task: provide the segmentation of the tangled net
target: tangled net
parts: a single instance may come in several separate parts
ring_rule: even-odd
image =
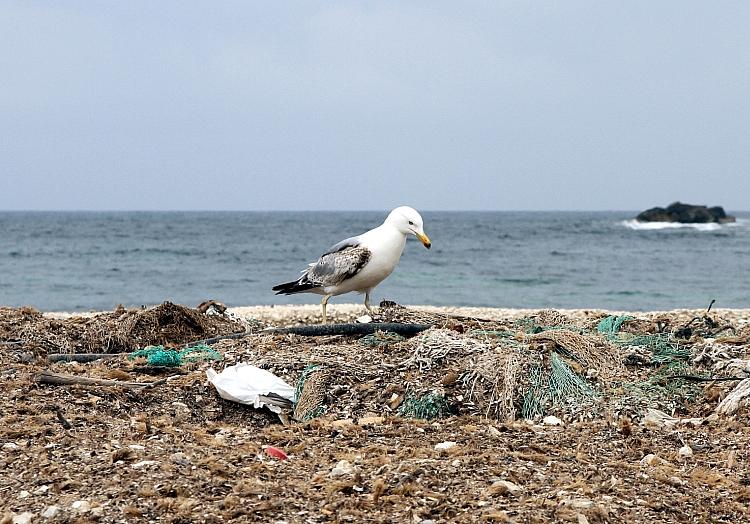
[[[450,358],[458,358],[472,352],[482,352],[488,349],[486,344],[473,338],[464,336],[452,330],[446,329],[431,329],[409,341],[413,349],[413,355],[401,365],[405,368],[415,366],[421,371],[425,371],[443,363]]]
[[[163,345],[153,346],[149,346],[141,350],[135,351],[130,354],[128,358],[132,360],[141,357],[146,357],[148,365],[153,366],[175,367],[180,366],[187,362],[206,361],[218,361],[223,359],[219,352],[204,344],[198,344],[179,351],[172,349],[166,349]]]
[[[428,393],[418,397],[408,395],[398,410],[398,414],[404,417],[429,420],[449,416],[451,413],[450,407],[444,395],[435,392]]]
[[[297,400],[295,404],[293,418],[298,421],[307,421],[320,416],[327,412],[324,404],[326,391],[330,380],[330,372],[320,365],[309,365],[302,372],[297,382],[296,386],[295,397]]]

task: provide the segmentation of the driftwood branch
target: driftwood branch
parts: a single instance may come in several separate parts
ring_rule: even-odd
[[[53,373],[45,370],[35,377],[35,381],[40,384],[61,385],[78,385],[101,386],[118,386],[128,388],[150,388],[165,383],[168,377],[151,382],[133,382],[105,379],[59,374]]]
[[[305,336],[353,335],[365,335],[375,333],[376,331],[391,332],[408,337],[430,328],[433,325],[427,324],[381,323],[352,323],[350,324],[328,324],[290,327],[282,328],[269,328],[262,331],[266,333],[293,334]]]

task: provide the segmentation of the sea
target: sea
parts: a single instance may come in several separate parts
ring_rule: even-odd
[[[750,213],[733,213],[739,218],[735,224],[680,226],[673,224],[639,224],[633,220],[636,212],[465,212],[426,211],[421,214],[434,247],[428,251],[415,239],[409,240],[396,271],[373,291],[372,301],[391,300],[401,304],[519,308],[591,308],[617,310],[661,310],[677,308],[705,308],[715,299],[715,307],[750,308]],[[319,295],[275,295],[272,286],[298,278],[300,271],[336,242],[379,225],[388,213],[381,211],[351,212],[0,212],[0,306],[31,306],[43,311],[86,311],[154,305],[167,300],[191,306],[212,298],[230,306],[320,303]],[[330,304],[363,301],[363,296],[352,294],[333,298]]]

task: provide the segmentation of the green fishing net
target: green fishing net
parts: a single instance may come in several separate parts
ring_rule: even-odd
[[[523,396],[521,412],[522,418],[531,419],[542,416],[552,408],[571,403],[578,403],[593,398],[596,394],[593,388],[582,377],[575,373],[562,357],[553,351],[550,355],[548,370],[540,364],[533,366],[530,373],[530,386]]]
[[[405,340],[406,338],[396,333],[385,331],[375,331],[374,333],[363,336],[359,340],[360,344],[370,347],[382,347]]]
[[[217,361],[222,359],[221,353],[204,344],[198,344],[179,351],[172,349],[166,349],[163,345],[149,346],[140,350],[132,352],[129,357],[130,360],[140,357],[146,357],[148,365],[154,366],[175,367],[179,366],[186,362],[204,361],[211,360]]]
[[[404,417],[429,420],[433,419],[446,417],[450,415],[450,408],[445,396],[437,393],[428,393],[418,397],[408,395],[398,410],[398,414]]]

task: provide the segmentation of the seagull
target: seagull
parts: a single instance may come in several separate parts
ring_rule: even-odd
[[[285,295],[307,292],[323,295],[322,303],[323,323],[327,322],[326,311],[327,303],[331,297],[355,291],[366,294],[364,304],[368,311],[372,311],[370,304],[370,296],[373,289],[392,273],[399,261],[405,245],[407,235],[411,234],[417,237],[428,250],[431,246],[431,241],[424,232],[422,218],[416,210],[407,206],[401,206],[391,211],[383,224],[360,235],[343,240],[334,245],[306,269],[302,271],[302,276],[296,280],[274,286],[272,290]]]

